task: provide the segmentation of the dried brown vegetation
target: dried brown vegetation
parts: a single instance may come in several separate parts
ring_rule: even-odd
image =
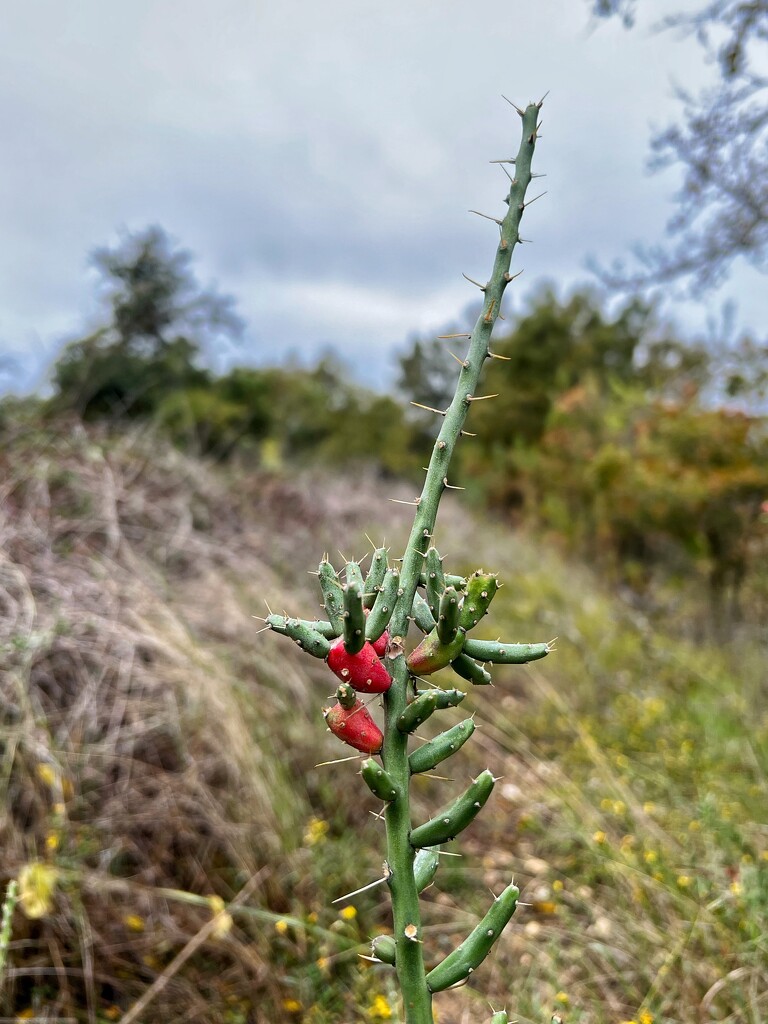
[[[33,860],[55,863],[58,873],[56,913],[29,922],[17,911],[3,1009],[37,1006],[94,1021],[111,1004],[124,1011],[168,967],[172,957],[212,916],[206,897],[213,893],[228,901],[249,884],[249,905],[269,911],[259,927],[272,936],[271,916],[290,911],[281,859],[297,849],[312,799],[307,775],[322,749],[322,729],[312,751],[300,745],[308,719],[317,716],[319,693],[309,694],[312,671],[284,650],[275,658],[272,637],[256,638],[263,593],[285,593],[285,568],[315,561],[318,533],[344,537],[344,525],[359,524],[369,491],[316,490],[309,477],[295,482],[240,472],[236,491],[223,476],[139,431],[111,438],[73,423],[49,432],[23,424],[7,428],[1,464],[0,523],[0,742],[4,798],[0,823],[4,882]],[[152,1018],[214,1021],[230,993],[267,998],[275,983],[263,955],[270,950],[244,919],[223,941],[205,946],[206,970],[177,970],[153,1004]],[[311,903],[314,881],[293,883],[300,899]]]

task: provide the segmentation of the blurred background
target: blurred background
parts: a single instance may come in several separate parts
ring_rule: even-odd
[[[532,189],[513,272],[483,389],[501,398],[474,406],[450,478],[466,489],[445,502],[436,539],[450,572],[495,569],[506,584],[481,629],[509,640],[558,640],[556,653],[530,668],[497,668],[494,688],[467,696],[481,727],[455,778],[489,765],[506,780],[427,895],[425,917],[433,961],[466,932],[493,890],[515,876],[526,901],[474,986],[434,1000],[440,1024],[485,1019],[489,999],[522,1021],[614,1022],[763,1021],[768,1013],[768,708],[765,664],[768,609],[768,366],[766,260],[768,249],[768,3],[601,0],[414,5],[205,3],[58,4],[7,4],[0,16],[0,121],[3,131],[0,261],[0,722],[3,882],[19,881],[0,936],[0,1011],[15,1019],[70,1017],[80,1021],[398,1021],[399,1008],[390,974],[359,960],[371,935],[392,925],[378,888],[344,904],[330,901],[377,877],[384,835],[353,764],[317,765],[344,755],[319,714],[334,686],[327,669],[259,628],[265,605],[314,618],[319,600],[309,573],[327,550],[338,567],[385,538],[395,556],[408,534],[408,508],[385,500],[418,494],[436,418],[411,403],[442,409],[451,400],[465,341],[436,337],[469,329],[480,306],[469,278],[486,280],[497,227],[467,210],[500,218],[520,124],[513,105],[545,98]],[[418,815],[446,800],[450,782],[416,779],[413,792]]]

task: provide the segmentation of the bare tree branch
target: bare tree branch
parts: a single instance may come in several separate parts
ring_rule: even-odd
[[[641,288],[675,279],[683,281],[694,295],[722,282],[735,259],[741,257],[761,272],[768,272],[768,78],[754,69],[767,66],[765,48],[768,41],[768,0],[715,0],[696,13],[671,15],[658,27],[695,35],[709,60],[719,67],[719,84],[695,96],[683,91],[677,92],[683,108],[681,122],[666,128],[652,139],[651,171],[677,165],[683,172],[683,183],[676,196],[677,210],[666,227],[673,243],[635,249],[637,266],[633,271],[620,262],[599,274],[609,286],[622,289]],[[620,15],[627,24],[635,10],[635,0],[593,0],[593,13],[603,17]]]

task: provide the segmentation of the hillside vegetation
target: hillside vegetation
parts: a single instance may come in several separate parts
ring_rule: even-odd
[[[219,465],[183,453],[139,421],[110,428],[59,416],[47,423],[16,409],[3,420],[0,591],[3,883],[19,877],[23,896],[12,917],[0,1012],[22,1017],[45,1011],[85,1021],[244,1022],[395,1020],[395,1001],[385,969],[359,961],[369,935],[388,927],[386,901],[376,887],[348,902],[330,902],[380,876],[383,837],[375,801],[356,777],[356,762],[322,764],[344,755],[320,715],[334,686],[324,665],[295,655],[255,619],[266,606],[312,617],[319,601],[309,573],[324,552],[360,556],[371,538],[401,545],[409,516],[386,497],[410,498],[411,488],[362,473],[268,470],[242,455]],[[555,652],[529,669],[497,668],[493,692],[477,702],[477,739],[466,747],[457,782],[489,764],[502,776],[489,812],[456,845],[468,858],[445,858],[425,910],[430,936],[446,945],[513,873],[526,900],[483,972],[483,991],[522,1022],[547,1021],[555,1011],[571,1024],[735,1021],[757,1024],[768,1016],[768,709],[764,640],[746,616],[716,641],[700,626],[710,612],[699,581],[657,592],[649,602],[522,530],[480,521],[457,502],[447,505],[437,541],[457,570],[495,569],[505,583],[486,622],[485,636],[557,641]],[[457,1024],[487,1015],[487,1003],[468,986],[435,999],[441,1024]],[[452,791],[450,781],[421,780],[426,810]]]

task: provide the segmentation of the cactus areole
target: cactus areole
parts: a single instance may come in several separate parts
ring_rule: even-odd
[[[422,934],[419,892],[439,880],[438,844],[448,843],[469,826],[491,795],[495,778],[487,769],[427,822],[412,822],[408,789],[413,774],[430,770],[457,751],[471,738],[474,726],[470,719],[451,725],[427,744],[417,746],[414,730],[432,714],[448,714],[462,700],[467,685],[486,685],[491,679],[485,664],[518,664],[548,655],[550,644],[511,644],[473,640],[468,634],[487,613],[498,586],[495,575],[478,570],[467,579],[445,572],[433,539],[440,497],[448,485],[448,468],[471,403],[487,397],[478,392],[481,373],[507,284],[531,177],[531,162],[537,138],[540,101],[519,112],[523,131],[506,200],[491,276],[483,287],[483,304],[459,372],[455,395],[442,416],[442,425],[434,444],[408,542],[398,567],[390,567],[386,548],[375,548],[366,578],[359,562],[350,562],[338,573],[325,555],[318,573],[327,620],[311,622],[272,615],[266,620],[273,630],[294,640],[306,653],[323,659],[339,681],[336,704],[323,710],[329,730],[342,741],[368,756],[361,768],[362,780],[385,807],[387,877],[393,913],[393,934],[374,939],[374,957],[397,973],[404,1024],[433,1024],[432,994],[471,978],[497,939],[516,907],[517,889],[509,884],[485,917],[458,947],[438,962]],[[418,688],[417,678],[440,671],[453,672],[458,689]],[[425,634],[408,655],[408,631],[413,623]],[[383,704],[383,732],[367,708]],[[507,1019],[505,1011],[494,1013],[494,1024]]]

